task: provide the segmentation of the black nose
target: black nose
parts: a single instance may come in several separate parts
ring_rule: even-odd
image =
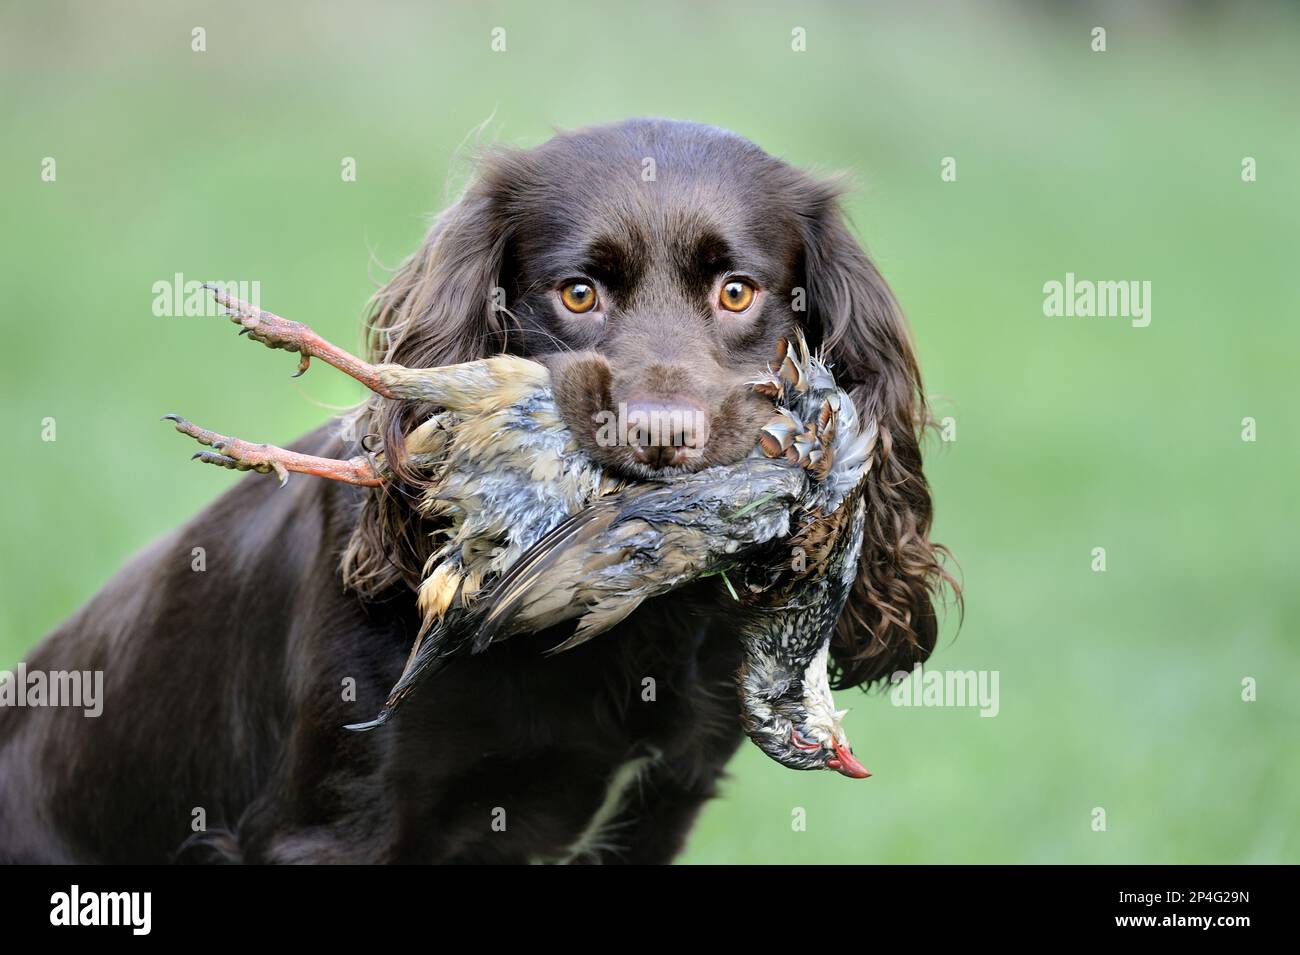
[[[638,461],[652,467],[668,467],[685,463],[690,458],[690,451],[702,448],[707,441],[708,415],[702,405],[688,399],[678,398],[634,398],[628,402],[626,413],[628,443]]]

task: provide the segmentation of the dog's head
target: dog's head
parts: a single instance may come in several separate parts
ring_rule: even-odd
[[[713,127],[671,121],[638,120],[558,135],[535,150],[496,150],[482,159],[478,176],[459,202],[438,219],[422,247],[375,298],[371,352],[378,359],[422,368],[470,360],[505,351],[526,354],[550,366],[561,411],[581,444],[600,464],[631,477],[647,477],[738,461],[749,453],[771,409],[747,384],[765,372],[778,340],[800,326],[813,346],[825,346],[838,380],[880,424],[861,574],[833,647],[840,686],[874,681],[929,655],[937,630],[930,595],[948,579],[928,538],[931,498],[920,466],[919,435],[927,419],[920,377],[905,324],[889,288],[846,227],[837,205],[840,187],[797,170],[736,135]],[[427,529],[415,527],[399,493],[377,492],[362,517],[348,565],[350,582],[370,593],[403,579],[416,583],[427,548]],[[430,409],[390,402],[374,404],[371,418],[400,477],[402,437]]]

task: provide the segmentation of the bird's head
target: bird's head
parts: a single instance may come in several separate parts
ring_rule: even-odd
[[[841,723],[846,711],[836,710],[827,676],[827,646],[823,645],[817,653],[802,666],[783,654],[771,654],[758,647],[747,652],[738,677],[742,724],[750,738],[764,753],[788,768],[804,770],[830,769],[852,778],[865,778],[871,775],[855,757]]]

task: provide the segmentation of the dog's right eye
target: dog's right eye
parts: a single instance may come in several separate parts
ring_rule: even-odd
[[[595,288],[590,283],[580,280],[575,280],[567,283],[560,288],[560,298],[566,309],[577,314],[587,313],[594,309],[597,303],[597,296]]]
[[[720,290],[718,301],[719,305],[728,312],[739,313],[746,311],[753,302],[756,295],[756,287],[745,279],[733,279],[724,283]]]

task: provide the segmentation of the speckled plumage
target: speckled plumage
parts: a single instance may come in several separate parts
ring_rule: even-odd
[[[553,650],[564,650],[607,630],[643,602],[705,574],[736,571],[742,601],[744,662],[738,677],[742,722],[750,736],[769,755],[791,768],[833,768],[852,776],[866,773],[853,758],[829,689],[827,657],[834,626],[849,595],[862,545],[865,503],[861,490],[876,438],[875,422],[861,426],[853,403],[839,391],[828,369],[798,339],[781,349],[771,376],[754,384],[778,404],[753,456],[737,465],[709,469],[659,484],[634,484],[596,501],[552,530],[506,572],[469,620],[473,651],[480,652],[497,639],[578,618],[577,629]],[[460,642],[451,634],[437,634],[407,674],[457,651]]]
[[[303,353],[321,357],[389,398],[419,400],[440,410],[405,437],[406,465],[429,479],[417,509],[444,525],[444,540],[427,562],[418,596],[424,622],[406,668],[377,719],[352,728],[369,729],[388,721],[416,685],[464,649],[481,653],[497,640],[575,620],[575,630],[551,652],[567,649],[610,629],[643,602],[705,575],[736,573],[739,593],[727,576],[726,585],[742,603],[744,659],[738,682],[744,728],[764,752],[791,768],[833,768],[852,776],[866,775],[851,754],[831,698],[826,670],[829,641],[853,578],[862,541],[864,503],[860,490],[877,436],[874,422],[860,423],[854,406],[800,337],[782,345],[769,374],[752,386],[775,401],[774,414],[744,462],[632,485],[603,472],[579,447],[559,414],[545,366],[509,354],[434,370],[367,364],[319,339],[306,327],[225,297],[233,319],[265,344]],[[175,417],[179,429],[214,449],[197,455],[212,464],[286,474],[289,469],[373,485],[390,477],[382,456],[336,463],[209,433]]]
[[[483,583],[499,576],[552,527],[591,502],[620,487],[622,483],[606,475],[583,454],[560,418],[544,366],[515,356],[500,356],[447,369],[412,370],[397,366],[378,366],[380,377],[396,396],[423,400],[444,409],[407,436],[406,449],[412,467],[430,476],[430,486],[417,505],[421,513],[446,521],[446,539],[428,560],[418,598],[426,630],[440,622],[449,610],[471,606]]]

